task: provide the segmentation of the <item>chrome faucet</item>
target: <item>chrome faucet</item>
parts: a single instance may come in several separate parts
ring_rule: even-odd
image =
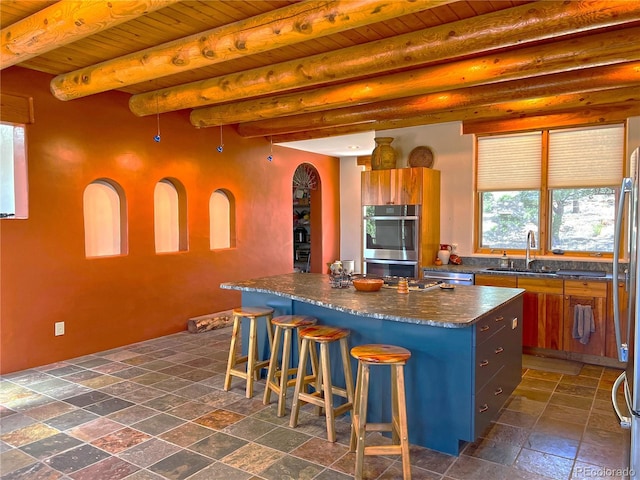
[[[532,248],[536,248],[535,235],[534,230],[529,230],[527,233],[526,245],[525,250],[525,269],[530,269],[530,265],[536,260],[531,258],[531,254],[530,249]]]

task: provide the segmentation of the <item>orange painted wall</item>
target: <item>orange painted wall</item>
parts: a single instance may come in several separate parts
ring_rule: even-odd
[[[215,151],[221,136],[218,128],[197,130],[189,124],[187,111],[160,115],[161,143],[155,143],[156,117],[137,118],[128,110],[128,94],[110,92],[68,102],[57,101],[49,92],[50,76],[13,67],[2,72],[1,87],[3,92],[30,95],[34,98],[35,123],[26,127],[29,180],[29,218],[25,220],[0,220],[0,373],[12,372],[185,330],[187,318],[239,306],[240,293],[218,288],[221,282],[292,272],[292,176],[298,164],[307,162],[316,167],[321,177],[322,265],[339,257],[339,159],[273,146],[273,162],[266,161],[271,146],[265,139],[243,139],[230,127],[224,128],[224,153]],[[86,184],[104,176],[120,183],[126,194],[128,217],[128,254],[119,257],[85,259],[82,200]],[[188,207],[189,250],[179,254],[154,254],[153,197],[155,183],[165,177],[176,177],[186,187]],[[235,195],[237,227],[237,247],[226,251],[209,251],[208,202],[210,194],[221,187]],[[66,335],[54,337],[54,322],[65,321]]]

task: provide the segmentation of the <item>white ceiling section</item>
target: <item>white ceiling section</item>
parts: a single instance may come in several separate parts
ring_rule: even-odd
[[[376,132],[370,131],[355,134],[323,138],[280,143],[279,145],[299,150],[337,157],[360,156],[370,155],[375,147],[374,137]]]

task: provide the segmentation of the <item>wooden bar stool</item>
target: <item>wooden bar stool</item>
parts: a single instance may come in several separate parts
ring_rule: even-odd
[[[284,315],[273,318],[271,322],[275,327],[274,335],[263,401],[264,405],[269,405],[272,390],[278,395],[278,404],[277,417],[283,417],[285,412],[287,388],[295,385],[296,378],[289,379],[293,376],[297,376],[297,368],[290,368],[292,340],[292,334],[294,330],[305,327],[314,325],[318,322],[315,317],[300,315]],[[312,351],[312,375],[303,375],[303,386],[315,382],[317,370],[317,360],[314,349]],[[277,361],[282,343],[282,360],[280,366]],[[300,351],[300,340],[298,335],[298,351]]]
[[[264,317],[266,321],[267,333],[270,346],[273,340],[271,321],[274,312],[273,308],[267,307],[238,307],[233,309],[233,326],[224,386],[225,392],[230,389],[232,376],[236,376],[241,378],[246,379],[246,397],[250,399],[253,395],[253,385],[254,377],[258,380],[260,369],[266,367],[270,361],[266,360],[258,360],[257,329],[257,323],[258,319]],[[241,325],[243,317],[249,319],[249,335],[247,356],[239,356],[236,351],[238,342],[241,334]],[[246,369],[239,369],[234,367],[246,363]]]
[[[328,439],[331,443],[336,441],[335,422],[335,417],[353,408],[353,381],[347,339],[350,334],[350,330],[322,325],[309,326],[299,330],[299,335],[301,339],[301,345],[298,371],[306,371],[308,357],[311,349],[315,350],[315,344],[320,344],[320,355],[319,368],[316,381],[316,390],[312,393],[304,393],[302,389],[304,379],[302,375],[297,376],[294,392],[290,422],[291,427],[297,426],[299,409],[301,404],[310,403],[324,409],[325,411]],[[339,388],[332,384],[330,363],[329,344],[339,340],[345,381],[345,388]],[[346,398],[347,402],[337,407],[333,407],[333,395],[338,395]]]
[[[404,373],[404,366],[411,355],[411,351],[398,346],[378,344],[370,344],[355,347],[351,349],[351,355],[358,360],[358,366],[355,397],[352,420],[350,451],[356,451],[355,479],[361,480],[363,473],[364,455],[402,455],[403,478],[407,480],[411,479],[406,407]],[[370,365],[391,365],[391,393],[392,415],[391,423],[366,423],[369,382],[369,369]],[[374,446],[365,446],[366,435],[367,431],[392,432],[392,445]]]

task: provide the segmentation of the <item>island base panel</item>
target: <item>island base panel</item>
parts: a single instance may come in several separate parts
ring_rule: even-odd
[[[274,315],[310,315],[317,318],[319,323],[351,329],[348,345],[353,346],[369,343],[384,343],[397,345],[411,350],[412,356],[405,368],[405,375],[410,443],[457,456],[464,442],[475,440],[480,433],[477,428],[486,426],[485,415],[479,421],[476,417],[477,401],[475,387],[475,325],[457,328],[443,328],[420,324],[401,322],[355,315],[308,303],[259,292],[243,292],[242,297],[243,306],[269,306],[276,310]],[[390,422],[390,375],[385,368],[371,373],[370,395],[368,405],[368,422]],[[490,414],[493,419],[500,407],[520,382],[521,366],[506,366],[511,381],[503,382],[501,399],[495,400],[492,406],[497,412]],[[336,361],[332,363],[332,376],[339,385],[344,381],[338,350],[334,350]],[[517,313],[522,307],[522,302],[519,298],[504,305]],[[517,330],[511,334],[520,338],[512,341],[512,350],[521,350],[521,331]],[[358,364],[352,358],[352,367],[355,372]],[[298,361],[295,353],[293,362]]]

